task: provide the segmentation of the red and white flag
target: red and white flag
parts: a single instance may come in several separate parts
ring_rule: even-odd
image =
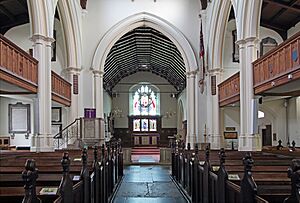
[[[204,79],[205,71],[204,55],[204,45],[203,36],[202,25],[202,21],[201,19],[200,36],[200,47],[199,56],[202,69],[202,79]]]
[[[199,52],[200,66],[200,70],[201,68],[200,72],[201,76],[200,75],[199,85],[201,93],[205,92],[204,91],[204,85],[205,71],[204,54],[204,43],[203,38],[202,25],[202,21],[201,19],[200,30],[200,48]]]

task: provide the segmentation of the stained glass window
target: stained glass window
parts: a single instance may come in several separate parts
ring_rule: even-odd
[[[152,91],[152,89],[146,85],[143,85],[134,93],[133,98],[133,115],[156,115],[157,113],[157,100],[156,93]]]
[[[148,119],[142,119],[142,131],[148,131]]]
[[[157,126],[156,128],[157,124],[156,126],[156,120],[154,119],[150,119],[149,122],[149,130],[152,131],[157,131]]]
[[[136,119],[135,118],[134,123],[133,127],[134,125],[133,130],[134,131],[140,131],[140,119]]]

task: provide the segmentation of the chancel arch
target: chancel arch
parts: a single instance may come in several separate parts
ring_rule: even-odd
[[[170,23],[152,14],[146,13],[138,13],[123,20],[111,28],[104,36],[98,45],[94,54],[91,69],[95,75],[94,90],[94,104],[96,105],[96,109],[100,109],[98,115],[101,117],[103,110],[103,103],[101,103],[103,96],[103,92],[102,87],[104,87],[103,78],[106,73],[105,66],[109,54],[115,44],[125,35],[136,29],[149,28],[154,30],[150,32],[159,32],[161,36],[165,36],[167,41],[171,41],[166,44],[174,44],[174,53],[178,52],[182,61],[175,60],[173,66],[175,67],[183,67],[183,73],[177,73],[179,78],[187,72],[188,78],[186,83],[188,95],[195,95],[195,76],[198,65],[193,49],[182,33]],[[196,139],[195,128],[195,101],[191,97],[187,97],[187,103],[189,103],[190,107],[188,114],[188,124],[190,132],[188,134],[192,143],[194,143]],[[174,75],[170,73],[170,77],[166,77],[166,73],[156,73],[161,75],[167,79]],[[174,81],[172,85],[177,87],[183,84],[174,84]],[[182,71],[177,68],[173,70]],[[184,89],[180,88],[178,90],[182,91]],[[170,57],[167,53],[166,57]],[[167,64],[159,64],[163,66]],[[144,67],[140,66],[142,70]]]

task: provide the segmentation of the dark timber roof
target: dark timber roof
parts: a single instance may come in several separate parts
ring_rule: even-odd
[[[111,92],[112,88],[123,78],[140,71],[146,71],[151,72],[164,78],[180,92],[185,88],[186,84],[185,68],[183,59],[179,51],[170,39],[158,31],[149,27],[139,27],[127,33],[118,40],[111,49],[105,61],[104,87],[106,91]]]
[[[263,26],[274,30],[280,34],[284,40],[287,38],[287,30],[296,25],[300,20],[300,0],[263,0],[262,10],[261,15],[261,26]]]
[[[29,18],[27,5],[27,1],[25,0],[0,0],[0,33],[3,34],[11,28],[20,25],[27,23],[29,23]]]

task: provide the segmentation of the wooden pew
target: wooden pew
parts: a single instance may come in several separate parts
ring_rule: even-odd
[[[183,159],[187,159],[187,155],[191,153],[190,151],[186,154],[185,150],[180,150],[178,148],[172,150],[172,175],[174,178],[190,197],[193,202],[206,202],[209,200],[215,203],[218,196],[211,191],[218,191],[214,188],[221,183],[215,182],[218,180],[219,172],[223,167],[223,171],[228,168],[230,173],[237,174],[242,180],[226,180],[226,189],[231,191],[226,193],[230,196],[227,202],[242,202],[238,199],[242,198],[242,193],[241,189],[244,176],[248,173],[245,169],[245,164],[241,165],[241,158],[245,154],[242,152],[228,152],[227,157],[230,159],[226,161],[226,164],[223,162],[218,163],[217,159],[217,153],[213,152],[210,161],[206,153],[198,154],[196,150],[192,152],[194,155],[189,158],[189,164],[183,164]],[[279,156],[268,153],[254,152],[252,157],[255,157],[255,166],[251,166],[251,178],[253,177],[258,186],[255,190],[255,194],[257,194],[261,197],[255,196],[256,201],[267,202],[261,198],[267,199],[271,202],[283,202],[284,199],[290,195],[290,188],[291,182],[286,173],[286,170],[291,162],[292,157],[284,156]],[[215,166],[219,166],[215,171],[211,170]],[[210,192],[206,192],[210,186],[212,187]],[[210,197],[203,195],[203,194],[212,194]],[[196,182],[190,182],[187,180],[196,180]],[[198,160],[202,160],[205,156],[205,162]],[[208,185],[208,188],[202,185]],[[198,191],[200,186],[201,191]],[[187,174],[186,171],[190,171]]]
[[[13,157],[6,153],[5,159],[0,160],[1,163],[6,163],[6,161],[11,160],[10,164],[16,165],[11,167],[12,171],[5,170],[9,164],[5,164],[5,166],[0,165],[0,200],[6,202],[21,202],[23,198],[39,198],[44,202],[69,202],[64,200],[65,196],[63,194],[62,190],[65,186],[66,177],[68,177],[72,187],[71,191],[74,202],[90,202],[108,202],[108,199],[112,197],[113,193],[120,181],[123,174],[123,157],[120,144],[120,141],[107,143],[106,149],[102,147],[101,159],[98,161],[98,153],[96,147],[93,152],[84,151],[81,158],[82,162],[82,167],[79,162],[72,163],[74,162],[69,159],[69,154],[72,154],[78,157],[78,152],[64,153],[62,161],[62,167],[59,168],[57,160],[58,155],[62,152],[52,154],[50,153],[45,153],[46,157],[29,153],[30,154],[39,161],[30,161],[39,166],[37,171],[36,167],[26,168],[25,174],[39,173],[38,178],[36,176],[35,180],[25,184],[25,188],[35,188],[36,191],[25,191],[25,197],[24,196],[24,188],[20,186],[24,185],[24,175],[23,177],[23,181],[20,175],[20,160],[24,160],[24,156],[16,153],[14,154],[18,156]],[[60,192],[54,195],[39,195],[41,188],[50,187],[58,187]],[[38,163],[47,165],[42,167],[42,173],[40,173],[40,166],[36,164]],[[79,176],[79,180],[73,181],[73,176]],[[30,197],[27,195],[32,193],[37,194],[36,196]],[[106,185],[110,185],[110,189],[105,191]],[[89,156],[87,156],[92,153],[94,153],[94,159]],[[95,176],[95,173],[99,174],[101,176]],[[63,173],[63,178],[61,178],[61,173]],[[71,169],[75,167],[75,171]],[[91,187],[91,185],[95,185],[95,187]],[[23,170],[24,168],[24,161],[23,163]],[[33,180],[34,178],[28,178]]]

